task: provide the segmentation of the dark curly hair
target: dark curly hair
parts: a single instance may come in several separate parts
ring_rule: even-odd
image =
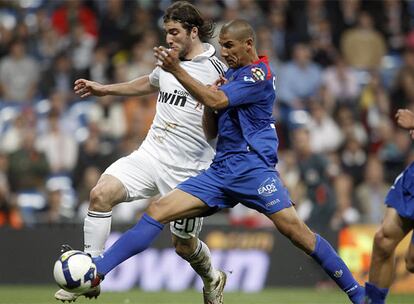
[[[168,7],[163,18],[164,23],[171,21],[179,22],[188,33],[192,30],[193,26],[198,28],[198,35],[201,41],[204,42],[213,37],[214,29],[214,24],[212,21],[204,19],[199,10],[195,6],[188,2],[184,1],[177,1]]]

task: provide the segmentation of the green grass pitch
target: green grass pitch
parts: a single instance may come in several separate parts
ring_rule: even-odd
[[[334,290],[323,290],[290,288],[281,288],[279,289],[267,289],[258,293],[239,293],[229,292],[225,294],[224,303],[227,304],[343,304],[348,303],[347,298],[341,292]],[[91,299],[80,298],[74,303],[79,304],[87,303],[90,304],[194,304],[203,303],[201,293],[194,291],[188,291],[175,293],[165,292],[143,292],[137,289],[126,292],[118,293],[105,292],[97,299]],[[0,304],[56,304],[60,303],[52,297],[57,288],[53,286],[0,286]],[[414,303],[414,294],[408,295],[395,295],[391,294],[387,303],[402,304]]]

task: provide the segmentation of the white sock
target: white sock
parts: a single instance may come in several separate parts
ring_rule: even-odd
[[[100,212],[92,211],[88,210],[87,216],[85,217],[84,224],[84,251],[90,254],[94,257],[99,256],[104,251],[105,247],[105,243],[109,235],[111,228],[112,211],[106,212]]]
[[[209,249],[205,243],[198,239],[198,243],[197,247],[195,251],[187,260],[196,272],[202,279],[204,286],[205,291],[211,291],[217,285],[219,278],[219,273],[213,266],[211,262],[211,254]]]

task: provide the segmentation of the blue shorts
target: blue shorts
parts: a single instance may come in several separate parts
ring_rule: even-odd
[[[385,204],[390,207],[394,208],[401,217],[410,219],[414,221],[414,163],[412,163],[397,177],[394,183],[388,193],[385,199]]]
[[[216,209],[231,208],[239,203],[265,214],[272,214],[277,212],[292,205],[287,189],[283,186],[278,173],[275,169],[266,167],[264,162],[254,153],[238,154],[212,164],[209,168],[200,174],[185,181],[179,184],[177,188],[198,198],[210,207]]]

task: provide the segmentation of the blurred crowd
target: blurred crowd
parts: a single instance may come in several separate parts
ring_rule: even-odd
[[[327,229],[335,230],[352,223],[379,223],[382,217],[384,197],[396,177],[414,157],[411,140],[407,132],[396,128],[394,117],[397,108],[414,109],[414,2],[398,0],[370,1],[349,0],[333,1],[314,0],[304,1],[272,0],[198,0],[192,2],[209,18],[215,20],[217,33],[224,22],[236,18],[243,18],[249,21],[257,31],[257,43],[260,54],[267,55],[277,76],[277,101],[274,111],[280,140],[278,169],[300,214],[313,229],[322,232]],[[153,46],[164,44],[162,21],[163,10],[172,3],[167,0],[134,0],[80,1],[12,0],[0,2],[0,226],[18,228],[44,223],[82,222],[85,213],[90,191],[105,168],[112,162],[136,149],[144,139],[155,112],[156,95],[144,97],[106,97],[81,100],[73,92],[73,81],[81,77],[104,83],[123,82],[151,72],[154,67]],[[266,219],[240,206],[225,215],[233,225],[267,226]],[[114,215],[114,221],[133,221],[147,202],[140,201],[122,207]],[[216,36],[211,42],[220,51]]]

